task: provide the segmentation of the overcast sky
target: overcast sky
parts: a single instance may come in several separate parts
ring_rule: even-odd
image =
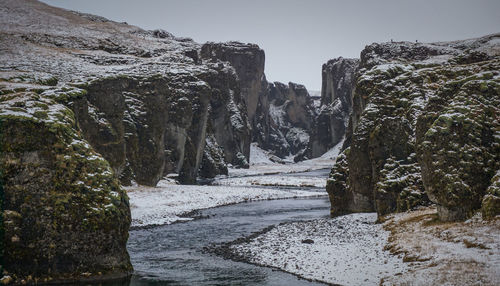
[[[426,42],[463,39],[500,32],[500,0],[358,0],[342,1],[326,0],[143,0],[42,0],[50,5],[100,15],[115,21],[123,21],[147,29],[163,28],[177,36],[191,37],[197,42],[234,40],[258,44],[266,53],[266,74],[269,81],[294,82],[301,83],[311,90],[321,90],[321,65],[329,59],[341,56],[346,57],[358,57],[365,45],[375,42],[402,40]]]

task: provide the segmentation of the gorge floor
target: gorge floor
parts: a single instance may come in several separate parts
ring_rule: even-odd
[[[204,218],[181,223],[134,230],[130,232],[128,247],[132,262],[135,268],[135,274],[131,281],[130,285],[266,285],[317,285],[314,283],[299,279],[292,275],[264,267],[260,267],[245,263],[230,261],[214,255],[203,253],[203,248],[210,245],[230,241],[279,223],[324,218],[328,215],[329,203],[327,197],[317,198],[274,200],[253,202],[238,204],[204,210],[200,212]]]
[[[321,169],[322,165],[309,162],[285,167],[287,173],[262,175],[262,169],[267,170],[278,166],[254,166],[245,173],[217,179],[212,186],[190,186],[172,185],[165,182],[156,188],[132,187],[128,191],[130,197],[133,221],[133,229],[130,233],[128,248],[135,271],[134,275],[128,285],[313,285],[322,284],[312,280],[332,281],[315,275],[308,275],[271,264],[260,266],[250,259],[245,259],[249,263],[238,262],[204,251],[208,247],[221,245],[263,230],[272,226],[286,226],[301,223],[314,226],[316,222],[330,221],[329,216],[330,203],[323,188],[313,187],[318,180],[326,180],[328,169]],[[363,219],[354,219],[348,222],[359,227],[377,227],[377,231],[383,233],[382,228],[368,223]],[[196,219],[182,216],[181,213],[196,210]],[[382,239],[375,251],[382,251],[386,240]],[[286,243],[286,239],[275,238],[274,244]],[[290,187],[290,182],[301,182],[303,186]],[[178,212],[165,212],[161,209],[174,209]],[[310,280],[301,279],[291,274],[299,275]],[[305,268],[315,267],[318,265],[309,265]],[[349,275],[349,270],[343,273]]]

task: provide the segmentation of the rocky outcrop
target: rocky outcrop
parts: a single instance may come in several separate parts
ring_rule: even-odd
[[[254,119],[261,91],[261,81],[264,75],[265,59],[265,55],[264,51],[254,44],[245,44],[237,42],[228,42],[226,43],[208,43],[204,44],[201,50],[201,54],[202,58],[229,62],[235,70],[241,85],[241,95],[246,104],[248,120],[253,127]]]
[[[46,81],[55,85],[70,84],[88,91],[83,97],[68,100],[64,103],[73,110],[86,140],[108,161],[123,184],[129,184],[133,181],[146,185],[155,185],[165,174],[178,173],[180,181],[193,184],[198,176],[205,148],[207,124],[211,123],[211,131],[224,154],[225,163],[241,167],[248,166],[251,131],[250,117],[254,117],[263,75],[264,63],[264,52],[255,45],[232,42],[221,44],[208,43],[202,46],[189,39],[178,38],[163,30],[147,31],[121,23],[112,22],[103,18],[59,10],[33,1],[28,9],[24,2],[8,1],[2,23],[2,47],[6,52],[2,54],[4,70],[9,70],[8,78],[17,78],[21,81],[33,83]],[[28,22],[36,21],[37,17],[46,17],[44,25],[35,24],[28,30],[18,21],[9,21],[13,16]],[[23,54],[16,50],[16,46],[22,46]],[[63,27],[56,31],[50,27]]]
[[[199,171],[199,175],[203,178],[213,178],[218,175],[228,175],[228,168],[225,162],[224,157],[224,153],[222,149],[218,144],[216,140],[213,135],[209,135],[206,139],[205,148],[202,160],[202,164]]]
[[[211,87],[212,92],[210,99],[210,114],[209,118],[211,126],[211,131],[221,148],[224,155],[225,162],[238,167],[248,167],[251,137],[250,132],[250,128],[247,117],[245,99],[240,91],[240,85],[241,83],[232,67],[223,65],[219,60],[214,60],[213,66],[217,73],[210,73],[203,77]]]
[[[249,156],[249,147],[250,141],[258,143],[260,147],[282,158],[294,154],[298,161],[311,157],[311,151],[309,147],[309,140],[313,127],[313,122],[316,112],[309,95],[304,86],[293,83],[286,85],[278,82],[268,83],[264,74],[265,57],[264,51],[255,45],[236,42],[226,43],[206,43],[201,50],[201,58],[215,62],[227,62],[233,67],[240,82],[241,97],[234,97],[235,103],[225,102],[219,99],[211,104],[214,106],[221,105],[230,106],[241,119],[236,119],[243,124],[228,124],[234,126],[244,126],[246,119],[250,127],[250,137],[246,132],[247,128],[239,128],[237,132],[230,133],[228,128],[221,128],[228,125],[220,125],[221,119],[212,120],[217,141],[226,153],[226,162],[239,166],[246,166]],[[227,143],[223,143],[224,138],[229,139]],[[239,147],[233,147],[235,141]],[[241,109],[246,104],[246,111]],[[237,154],[236,161],[232,154]],[[221,116],[220,112],[212,112]]]
[[[131,219],[127,196],[114,176],[109,164],[82,137],[72,110],[57,102],[62,98],[83,96],[86,92],[77,89],[53,90],[38,86],[15,84],[4,86],[0,92],[0,180],[4,185],[0,196],[2,203],[1,227],[3,231],[1,247],[1,267],[4,274],[10,276],[15,283],[33,283],[114,278],[124,278],[131,274],[132,269],[126,247]]]
[[[339,159],[331,174],[332,179],[338,178],[337,182],[328,184],[327,189],[332,199],[332,213],[341,213],[357,211],[377,211],[380,216],[395,211],[402,211],[430,201],[437,204],[441,220],[455,220],[469,217],[484,204],[483,211],[491,217],[489,210],[497,208],[492,178],[498,169],[500,149],[498,112],[499,88],[499,57],[498,34],[477,39],[445,43],[426,44],[402,42],[375,44],[368,46],[362,51],[359,69],[356,77],[352,100],[352,110],[346,134],[350,147],[345,159]],[[348,177],[335,175],[345,168],[347,160]]]
[[[317,116],[314,121],[315,122],[310,142],[310,147],[313,157],[318,157],[340,142],[345,135],[348,121],[352,106],[352,93],[355,81],[355,74],[359,64],[359,59],[346,59],[341,57],[328,61],[322,68],[322,79],[321,104]]]
[[[263,82],[263,84],[267,84],[267,88],[263,90],[258,107],[256,131],[254,134],[254,141],[258,142],[262,148],[270,151],[281,158],[291,155],[295,156],[294,161],[310,158],[310,149],[308,148],[311,131],[313,127],[313,122],[316,112],[311,98],[306,88],[302,85],[290,82],[288,85],[278,82],[271,83]]]
[[[194,183],[198,175],[211,176],[228,172],[226,163],[238,166],[248,166],[251,131],[248,115],[254,116],[263,73],[264,53],[257,46],[249,44],[223,44],[228,48],[215,57],[204,57],[203,47],[189,39],[176,37],[163,30],[149,31],[96,16],[72,12],[52,7],[36,1],[9,1],[3,1],[0,13],[0,147],[0,180],[3,184],[0,232],[4,231],[1,250],[4,254],[1,266],[17,282],[37,283],[52,280],[77,280],[125,277],[132,271],[126,248],[130,216],[127,198],[119,183],[126,184],[136,183],[153,186],[165,175],[176,172],[183,183]]]

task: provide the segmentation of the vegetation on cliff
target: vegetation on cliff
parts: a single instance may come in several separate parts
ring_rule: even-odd
[[[18,283],[23,281],[31,283],[64,280],[79,280],[94,277],[124,277],[130,275],[132,268],[125,246],[131,219],[127,195],[118,183],[108,162],[93,150],[81,134],[72,111],[56,101],[62,98],[83,96],[84,91],[77,89],[45,89],[39,86],[22,86],[15,84],[13,89],[3,89],[0,98],[0,167],[3,185],[2,200],[2,227],[4,232],[1,251],[3,255],[2,269]]]
[[[498,34],[461,42],[429,44],[401,43],[371,44],[361,54],[361,61],[352,96],[353,108],[349,125],[351,129],[348,133],[350,145],[346,157],[340,156],[332,172],[327,189],[332,199],[332,214],[376,210],[380,215],[409,209],[432,202],[437,204],[440,218],[444,220],[454,220],[468,218],[483,205],[485,217],[491,217],[500,213],[493,177],[500,167],[500,101],[500,61],[498,51]],[[341,175],[346,173],[347,167],[349,176]]]

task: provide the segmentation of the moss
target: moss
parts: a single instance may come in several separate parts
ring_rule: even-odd
[[[41,79],[36,82],[40,84],[43,85],[52,86],[56,86],[58,84],[58,80],[57,77],[52,77],[45,79]]]
[[[131,270],[125,247],[130,219],[128,198],[116,180],[108,163],[87,144],[81,137],[72,111],[43,96],[28,93],[23,95],[23,106],[37,109],[32,116],[11,116],[0,113],[0,137],[0,150],[0,168],[5,184],[6,203],[9,210],[21,214],[16,218],[12,217],[6,232],[11,236],[16,236],[26,243],[18,244],[5,240],[6,260],[4,264],[10,273],[16,273],[18,281],[30,274],[40,280],[49,276],[56,277],[85,272],[112,272],[122,269]],[[108,265],[94,259],[103,256],[113,257],[113,263]],[[15,101],[2,101],[0,105],[0,110],[13,106]],[[56,261],[64,261],[71,269],[62,266]],[[30,176],[28,180],[22,176]]]
[[[349,186],[349,172],[347,158],[347,154],[349,154],[350,148],[347,148],[337,157],[336,162],[331,171],[328,178],[327,183],[326,189],[331,203],[331,207],[330,212],[331,216],[336,216],[345,214],[349,212],[349,203],[350,199]]]
[[[481,211],[483,219],[492,219],[499,215],[500,215],[500,197],[492,195],[487,195],[483,198],[482,203]]]
[[[35,111],[33,115],[37,118],[43,119],[47,119],[48,117],[48,112],[44,111]]]

